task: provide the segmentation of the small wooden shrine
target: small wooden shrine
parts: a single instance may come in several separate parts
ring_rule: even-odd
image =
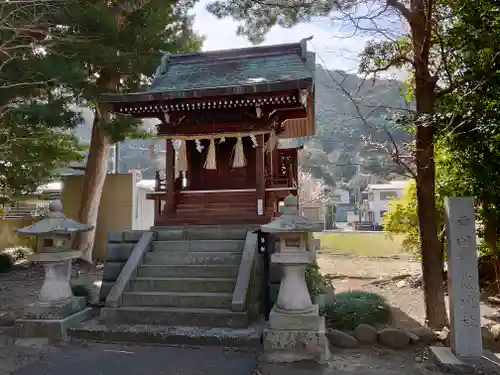
[[[279,211],[279,202],[291,193],[297,195],[297,148],[281,148],[282,140],[313,135],[315,130],[314,117],[314,86],[315,54],[307,51],[306,39],[298,43],[210,52],[167,55],[163,57],[148,92],[103,95],[102,100],[111,104],[115,112],[141,118],[156,118],[160,120],[157,130],[158,136],[166,139],[166,162],[164,171],[158,171],[156,191],[148,196],[156,201],[155,226],[202,224],[264,224]]]

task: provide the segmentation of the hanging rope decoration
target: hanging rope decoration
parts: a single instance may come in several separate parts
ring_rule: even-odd
[[[215,170],[217,169],[216,158],[216,154],[215,139],[211,139],[210,142],[204,167],[205,169],[210,170]]]
[[[177,178],[180,176],[181,172],[185,172],[184,173],[188,171],[187,152],[186,145],[186,141],[184,140],[180,140],[180,146],[177,152],[177,156],[175,160],[175,177]]]
[[[234,156],[232,166],[234,168],[241,168],[246,166],[246,159],[244,153],[243,145],[241,136],[240,135],[237,139],[236,143],[233,150],[233,154]]]
[[[270,133],[269,139],[265,142],[264,147],[265,152],[269,153],[270,152],[271,152],[276,148],[278,143],[278,139],[275,132],[274,131]]]

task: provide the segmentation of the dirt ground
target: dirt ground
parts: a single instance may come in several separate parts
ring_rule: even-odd
[[[424,323],[425,315],[422,289],[408,281],[408,276],[418,276],[420,272],[420,262],[407,258],[371,258],[323,253],[318,253],[318,262],[323,273],[333,275],[336,293],[351,290],[363,290],[370,291],[383,295],[393,307],[394,325],[404,328],[416,328]],[[42,358],[46,353],[59,349],[42,339],[15,339],[10,328],[2,326],[13,322],[14,318],[21,315],[23,306],[35,300],[43,278],[43,268],[38,265],[17,267],[9,274],[0,274],[0,375],[12,374],[27,362]],[[382,371],[407,374],[431,374],[438,370],[427,361],[416,357],[421,356],[421,351],[395,352],[375,347],[368,347],[353,351],[334,351],[334,360],[328,371],[322,370],[321,374],[352,372],[369,375]],[[284,372],[291,375],[301,375],[303,370],[300,366],[292,368],[283,368],[272,366],[262,370],[263,374],[278,375]],[[485,316],[494,313],[497,308],[481,303],[482,324],[492,323]],[[101,276],[102,268],[97,267],[90,276],[96,280]],[[77,265],[73,271],[74,275],[78,275],[79,269]]]
[[[415,287],[405,280],[409,276],[418,277],[421,273],[420,261],[409,258],[374,258],[327,254],[329,253],[319,253],[317,259],[322,273],[334,276],[334,285],[337,293],[352,290],[364,290],[376,293],[385,297],[393,308],[394,325],[404,328],[415,328],[425,323],[425,311],[423,293],[421,287]],[[481,324],[485,325],[494,322],[485,317],[496,312],[498,309],[481,301]]]

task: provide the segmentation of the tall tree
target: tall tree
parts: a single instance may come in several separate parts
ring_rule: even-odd
[[[352,0],[290,1],[286,5],[272,0],[219,0],[209,5],[208,9],[219,17],[231,17],[241,22],[238,32],[242,35],[247,35],[253,42],[259,42],[274,25],[289,27],[301,22],[308,22],[312,17],[330,15],[332,11],[343,13],[348,20],[353,20],[356,28],[368,23],[368,28],[372,31],[375,18],[385,15],[387,10],[397,13],[406,23],[409,29],[409,34],[406,38],[390,39],[370,43],[365,49],[360,67],[361,72],[374,74],[407,64],[412,71],[414,95],[416,108],[413,124],[415,128],[416,149],[415,153],[416,165],[416,191],[418,203],[418,212],[427,321],[430,326],[440,329],[448,323],[441,272],[438,232],[438,216],[436,212],[435,189],[434,138],[437,130],[429,120],[429,115],[435,112],[438,76],[432,72],[431,49],[435,40],[436,4],[437,0],[414,0],[402,1],[396,0],[378,1]],[[354,10],[363,8],[374,9],[373,14],[363,16],[364,21],[356,18]]]
[[[63,41],[59,37],[56,24],[50,22],[73,0],[18,0],[14,1],[0,1],[0,198],[1,202],[10,201],[22,195],[32,193],[38,185],[48,180],[70,161],[77,160],[80,156],[76,139],[70,130],[79,123],[79,117],[69,108],[68,97],[57,85],[68,78],[67,72],[58,68],[64,63],[65,57],[53,53],[54,46]],[[72,43],[81,43],[81,40],[72,39]]]
[[[61,29],[62,34],[86,38],[89,42],[85,44],[66,43],[57,45],[58,54],[70,57],[70,63],[66,68],[80,74],[66,84],[80,104],[92,108],[94,113],[91,139],[82,191],[82,199],[80,209],[80,221],[96,226],[98,211],[107,170],[107,162],[110,145],[126,138],[144,135],[140,123],[124,116],[111,114],[109,105],[99,101],[100,94],[145,89],[163,54],[198,50],[201,46],[202,39],[192,31],[192,19],[188,12],[195,2],[191,0],[129,0],[123,1],[75,0],[73,5],[60,14],[58,22],[66,27]],[[91,264],[95,233],[92,231],[79,237],[76,244],[84,253],[84,259]]]
[[[497,248],[500,232],[500,222],[498,218],[500,213],[500,172],[498,160],[500,153],[500,132],[498,128],[500,116],[500,47],[497,42],[500,37],[500,9],[496,3],[477,0],[468,1],[460,0],[450,0],[447,4],[450,18],[454,20],[446,29],[440,41],[447,50],[454,51],[447,65],[447,78],[451,85],[439,104],[440,113],[435,117],[436,123],[445,129],[445,144],[447,149],[446,168],[450,177],[448,181],[459,186],[469,194],[475,196],[482,210],[484,240],[499,260],[500,254]]]

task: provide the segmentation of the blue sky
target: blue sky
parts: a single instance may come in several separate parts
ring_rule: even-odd
[[[275,44],[295,42],[312,35],[313,39],[308,45],[308,49],[317,53],[317,61],[332,69],[340,69],[353,72],[357,70],[358,61],[357,57],[370,37],[366,36],[356,36],[347,38],[347,31],[339,32],[338,27],[335,33],[328,20],[319,20],[308,24],[302,24],[290,29],[276,27],[268,34],[264,44]],[[247,47],[252,45],[244,38],[236,35],[237,24],[231,19],[219,20],[205,10],[206,5],[211,0],[200,0],[194,10],[195,16],[195,27],[199,33],[205,35],[206,39],[203,50],[216,50]]]

